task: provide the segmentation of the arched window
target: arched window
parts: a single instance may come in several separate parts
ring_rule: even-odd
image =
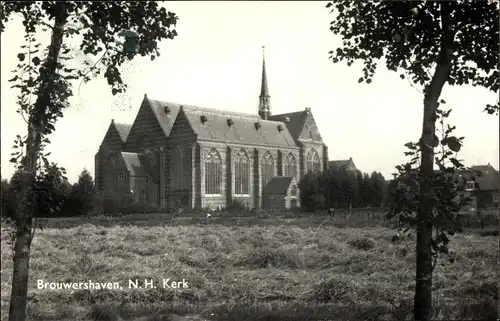
[[[235,159],[235,195],[249,195],[250,170],[249,163],[249,158],[245,150],[242,149],[236,154]]]
[[[285,158],[283,162],[283,167],[284,176],[287,177],[295,177],[296,175],[297,169],[296,164],[296,160],[293,154],[291,153],[289,153]]]
[[[307,171],[310,172],[317,172],[321,171],[321,164],[320,160],[319,155],[314,149],[311,149],[308,154],[306,159],[307,167]]]
[[[292,197],[296,197],[297,195],[297,187],[294,185],[292,185],[291,190],[291,195]]]
[[[205,195],[222,195],[222,164],[220,155],[216,149],[212,148],[205,158]]]
[[[272,156],[270,152],[266,151],[263,156],[261,160],[261,170],[262,184],[262,188],[264,188],[267,184],[274,176],[274,161]]]

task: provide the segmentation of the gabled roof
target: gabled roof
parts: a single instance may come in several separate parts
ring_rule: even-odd
[[[355,166],[353,161],[351,157],[350,159],[344,160],[333,160],[328,162],[329,167],[335,168],[336,169],[340,169],[340,168],[349,166],[350,163],[352,163],[355,168]]]
[[[263,120],[259,115],[222,111],[213,109],[182,105],[182,109],[188,120],[194,132],[200,140],[207,140],[245,144],[261,145],[279,147],[297,147],[293,138],[290,134],[286,125],[282,122]]]
[[[293,177],[276,176],[271,179],[268,184],[264,187],[263,192],[263,194],[286,194],[289,187],[293,179]]]
[[[145,95],[144,100],[147,100],[159,123],[167,138],[170,134],[171,130],[179,112],[181,105],[176,103],[162,101],[150,99]]]
[[[479,186],[480,190],[499,190],[499,182],[500,178],[499,173],[494,167],[489,164],[487,165],[479,165],[471,166],[469,170],[462,171],[461,174],[467,179],[472,179],[474,176],[476,182]]]
[[[308,116],[308,114],[306,110],[302,111],[288,113],[269,116],[268,119],[276,121],[285,122],[286,125],[292,137],[297,141],[302,131]]]
[[[123,143],[125,142],[129,134],[132,127],[132,125],[130,124],[118,123],[113,120],[112,119],[112,123],[120,136],[121,139]]]

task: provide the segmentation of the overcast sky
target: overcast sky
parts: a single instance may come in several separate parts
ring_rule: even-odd
[[[328,51],[336,48],[341,40],[329,32],[330,15],[323,2],[167,2],[167,8],[179,15],[178,38],[160,43],[161,56],[152,62],[148,59],[138,59],[127,65],[123,76],[130,86],[127,96],[113,97],[105,81],[100,78],[76,88],[70,106],[56,125],[56,131],[51,137],[51,159],[67,169],[69,181],[74,182],[84,167],[94,174],[94,156],[113,117],[117,121],[132,123],[144,94],[154,99],[248,113],[257,113],[262,64],[262,45],[266,46],[266,65],[272,112],[276,114],[301,110],[310,106],[324,141],[329,147],[329,160],[352,158],[362,172],[380,171],[389,179],[395,165],[406,161],[403,144],[420,138],[422,118],[422,94],[395,73],[380,67],[371,85],[358,84],[357,80],[362,74],[360,65],[333,64],[328,58]],[[445,87],[442,97],[453,110],[449,121],[457,127],[457,136],[465,136],[465,145],[459,155],[469,165],[490,163],[499,169],[499,118],[482,113],[485,104],[496,102],[496,95],[484,89],[464,86],[460,87]],[[12,143],[16,134],[26,134],[26,125],[17,112],[15,103],[18,92],[7,82],[17,62],[16,56],[23,41],[23,28],[19,19],[8,24],[1,38],[1,96],[2,178],[10,178],[14,169],[9,162]]]

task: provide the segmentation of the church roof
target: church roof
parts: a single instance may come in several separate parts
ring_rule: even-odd
[[[121,152],[122,157],[125,163],[126,167],[129,172],[131,176],[145,176],[143,165],[141,161],[140,154],[137,153]]]
[[[286,125],[290,133],[295,140],[299,140],[298,139],[302,131],[308,116],[307,110],[301,111],[268,116],[268,119],[271,120],[285,122]]]
[[[154,173],[151,169],[145,155],[141,153],[121,152],[121,154],[127,169],[131,176],[139,176],[141,177],[148,176],[153,179],[156,179],[156,175]]]
[[[287,191],[293,179],[293,177],[276,176],[272,178],[266,186],[265,186],[263,190],[263,194],[287,194]]]
[[[223,111],[213,109],[182,105],[182,108],[195,134],[202,140],[207,140],[236,143],[282,147],[297,147],[293,138],[290,134],[286,126],[283,122],[264,120],[258,115]]]
[[[179,112],[181,104],[179,104],[150,99],[146,95],[144,100],[147,100],[159,123],[166,137],[170,135],[171,130]],[[166,106],[168,109],[168,114],[166,111]]]
[[[114,120],[112,120],[112,123],[120,136],[122,142],[125,142],[129,134],[132,127],[132,125],[131,124],[127,124],[114,122]]]

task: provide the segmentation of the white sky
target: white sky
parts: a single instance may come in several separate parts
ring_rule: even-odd
[[[51,137],[51,160],[66,168],[69,180],[73,183],[84,167],[94,174],[94,156],[113,117],[117,121],[132,123],[145,93],[155,99],[240,112],[257,113],[257,109],[262,67],[261,46],[266,45],[266,67],[273,114],[302,110],[310,106],[324,140],[329,147],[329,158],[333,160],[351,158],[362,172],[381,171],[388,180],[396,165],[406,161],[403,144],[409,141],[417,141],[421,134],[422,111],[422,95],[396,74],[381,67],[370,85],[358,84],[357,80],[362,74],[360,65],[333,64],[328,58],[328,51],[335,49],[341,40],[329,32],[330,15],[325,2],[208,2],[167,2],[166,7],[180,17],[177,28],[179,37],[160,44],[161,56],[154,61],[141,58],[129,65],[124,77],[129,83],[129,91],[126,97],[113,97],[105,80],[100,77],[87,84],[81,85],[80,94],[76,85],[70,107],[56,125],[56,131]],[[456,136],[465,136],[465,145],[459,155],[469,165],[490,163],[499,169],[499,118],[482,112],[486,103],[496,102],[496,95],[484,89],[463,86],[445,88],[442,96],[453,109],[449,121],[457,127]],[[1,133],[2,137],[1,172],[3,178],[10,178],[14,170],[9,162],[12,143],[16,134],[25,135],[27,126],[16,111],[17,90],[10,89],[11,70],[15,68],[18,50],[23,42],[23,28],[19,20],[9,23],[1,37]]]

